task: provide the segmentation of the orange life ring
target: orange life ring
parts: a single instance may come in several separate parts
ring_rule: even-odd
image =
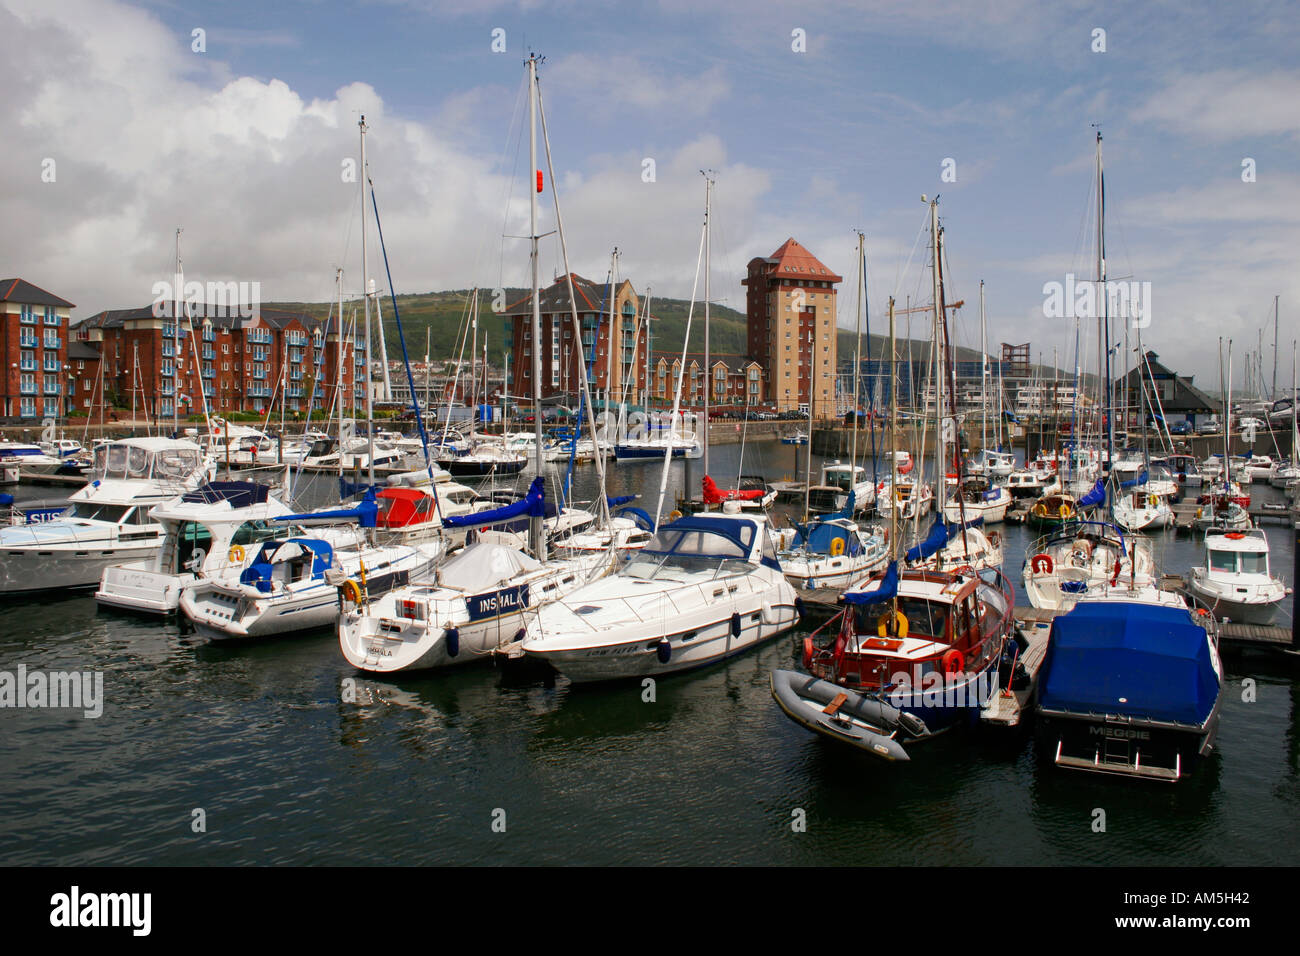
[[[941,660],[941,666],[945,674],[952,674],[964,671],[965,663],[964,655],[957,648],[952,648],[944,654]]]
[[[1244,538],[1244,534],[1237,532],[1230,532],[1224,535],[1227,539],[1238,540]]]
[[[1198,616],[1209,616],[1209,611],[1205,608],[1197,608],[1196,612]]]
[[[246,556],[244,549],[241,545],[235,544],[230,547],[228,554],[229,561],[234,564],[242,564]]]
[[[1051,574],[1054,569],[1054,562],[1050,555],[1044,553],[1040,553],[1032,558],[1030,564],[1032,573],[1044,573]]]

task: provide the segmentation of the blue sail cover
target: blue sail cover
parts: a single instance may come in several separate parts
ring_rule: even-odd
[[[1084,601],[1054,620],[1039,685],[1039,705],[1045,709],[1075,713],[1114,714],[1200,726],[1210,716],[1220,691],[1220,681],[1214,667],[1206,634],[1186,609],[1128,602]]]
[[[607,496],[607,503],[610,508],[616,508],[636,500],[640,496],[637,494],[632,494],[615,497],[611,497]]]
[[[1095,506],[1104,503],[1106,496],[1104,481],[1099,478],[1092,490],[1088,492],[1078,500],[1077,504],[1079,508],[1086,508]]]
[[[905,560],[910,563],[930,557],[944,546],[949,540],[948,528],[943,519],[942,514],[938,514],[925,539],[918,545],[908,550],[905,555]]]
[[[853,590],[844,592],[841,597],[841,601],[846,604],[859,605],[869,605],[891,600],[898,594],[899,573],[897,561],[890,563],[889,567],[883,577],[878,581],[878,586],[869,590]]]
[[[844,542],[844,554],[851,556],[857,555],[861,551],[860,543],[856,535],[851,535],[848,529],[835,524],[821,522],[813,525],[807,539],[806,550],[811,553],[822,555],[831,555],[833,542],[838,539]]]
[[[454,528],[474,528],[506,521],[525,515],[532,517],[545,517],[544,486],[543,478],[539,476],[534,478],[525,498],[499,508],[462,515],[447,516],[443,520],[444,526]]]
[[[1149,475],[1148,471],[1144,469],[1137,477],[1121,483],[1121,488],[1129,488],[1141,485],[1145,485],[1149,479]]]
[[[364,498],[353,508],[295,514],[272,517],[272,521],[292,522],[300,524],[331,523],[344,520],[356,520],[360,527],[369,528],[376,527],[378,511],[376,498],[377,492],[373,486],[368,489]]]

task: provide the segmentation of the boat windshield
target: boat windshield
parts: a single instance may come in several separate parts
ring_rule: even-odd
[[[915,597],[900,596],[897,600],[897,610],[907,618],[908,636],[930,638],[941,641],[948,641],[946,629],[951,605]],[[876,634],[881,620],[886,620],[891,606],[887,603],[883,605],[860,606],[856,612],[855,626],[859,633]]]
[[[657,532],[642,550],[631,553],[621,573],[626,576],[648,580],[662,578],[667,571],[738,573],[750,570],[748,556],[753,543],[754,525],[743,524],[736,526],[737,538],[698,527],[677,528],[666,527]]]
[[[1268,574],[1267,554],[1260,552],[1240,552],[1240,572],[1246,574]]]
[[[103,521],[116,524],[122,521],[130,509],[130,506],[97,503],[92,501],[82,501],[74,504],[71,517],[78,519]]]
[[[1236,552],[1230,551],[1223,551],[1209,550],[1209,560],[1211,569],[1220,571],[1231,572],[1236,572]]]

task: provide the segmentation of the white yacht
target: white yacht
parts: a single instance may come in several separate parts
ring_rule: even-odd
[[[1151,540],[1143,537],[1127,537],[1117,528],[1102,522],[1083,521],[1072,523],[1039,538],[1026,549],[1023,577],[1026,595],[1033,607],[1066,612],[1085,596],[1095,596],[1116,588],[1135,600],[1132,595],[1149,595],[1158,590],[1159,578]]]
[[[522,649],[527,655],[547,662],[576,683],[665,674],[714,663],[788,630],[799,620],[795,590],[782,573],[764,516],[739,512],[688,516],[661,526],[644,549],[627,554],[616,572],[584,586],[545,607],[529,621]]]
[[[1189,591],[1206,604],[1217,617],[1248,624],[1269,624],[1288,591],[1282,582],[1271,574],[1269,564],[1269,545],[1263,530],[1258,528],[1237,531],[1210,527],[1205,534],[1205,565],[1191,568]]]
[[[944,507],[944,516],[950,522],[970,522],[976,519],[982,519],[985,525],[1002,522],[1012,501],[1011,493],[1007,488],[979,475],[975,475],[962,480],[959,487],[948,490],[949,498]]]
[[[337,550],[323,536],[272,539],[248,551],[248,556],[237,578],[204,578],[182,592],[179,607],[200,635],[214,641],[260,638],[329,626],[335,624],[346,595],[364,603],[429,572],[446,551],[444,541],[436,539],[413,545],[369,546]]]
[[[863,530],[846,516],[833,516],[815,521],[800,529],[789,545],[778,552],[778,559],[786,578],[797,588],[809,589],[823,587],[842,589],[851,582],[883,568],[888,561],[888,548],[883,531],[879,529]]]
[[[182,591],[202,577],[219,576],[241,568],[247,550],[273,538],[287,536],[285,527],[268,519],[291,513],[291,509],[273,496],[267,486],[245,481],[215,481],[155,507],[151,516],[165,528],[162,545],[146,569],[127,564],[106,567],[95,595],[98,604],[130,611],[164,615],[177,612]]]
[[[1167,498],[1163,495],[1151,492],[1147,484],[1126,490],[1121,494],[1117,495],[1112,505],[1112,517],[1116,524],[1124,530],[1132,532],[1154,530],[1171,527],[1174,523],[1174,514]]]
[[[215,467],[194,443],[164,438],[129,438],[96,447],[90,482],[71,496],[72,510],[56,520],[0,528],[0,591],[7,593],[96,586],[108,566],[125,564],[143,567],[152,560],[163,542],[164,528],[149,514],[152,508],[202,484],[214,474]]]
[[[576,559],[552,561],[544,565],[517,548],[481,540],[455,553],[419,582],[393,590],[369,603],[347,605],[338,623],[340,645],[345,659],[358,670],[380,673],[434,669],[479,660],[522,639],[525,615],[579,588],[611,560],[609,552],[588,554]]]

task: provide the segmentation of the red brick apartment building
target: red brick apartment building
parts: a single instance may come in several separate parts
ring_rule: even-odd
[[[766,370],[766,395],[779,411],[806,410],[811,400],[815,417],[832,417],[835,413],[834,375],[837,363],[836,321],[836,285],[843,280],[791,237],[769,257],[751,259],[743,283],[747,288],[748,355]]]
[[[611,303],[610,287],[572,274],[581,332],[581,348],[575,340],[568,284],[562,276],[540,293],[541,335],[539,346],[542,365],[541,397],[576,403],[586,366],[590,365],[593,402],[599,407],[610,389],[612,404],[621,401],[624,393],[629,404],[644,403],[646,349],[652,341],[649,319],[637,327],[641,304],[628,279],[616,286]],[[527,405],[534,397],[531,293],[505,309],[511,345],[506,384],[509,394]],[[611,367],[609,351],[612,340],[619,348]]]
[[[75,305],[20,278],[0,279],[0,327],[3,343],[0,347],[0,356],[4,363],[3,405],[0,409],[0,417],[16,421],[61,417],[65,412],[64,398],[68,379],[66,369],[70,312]]]
[[[713,385],[709,399],[711,406],[758,406],[766,401],[763,367],[757,361],[740,355],[711,353],[709,359],[712,370],[711,380]],[[674,400],[682,363],[680,353],[672,356],[660,356],[652,363],[651,398],[658,403],[670,405]],[[687,353],[687,377],[682,389],[682,405],[687,406],[699,406],[703,404],[704,391],[703,378],[704,354],[700,353]]]
[[[366,378],[364,344],[345,334],[342,346],[342,375],[338,368],[339,336],[334,323],[297,312],[261,309],[251,318],[242,317],[225,307],[192,304],[177,333],[169,303],[132,309],[103,311],[82,321],[73,328],[71,404],[97,418],[103,404],[137,408],[140,415],[161,419],[202,413],[205,398],[209,414],[218,415],[232,411],[265,413],[283,400],[289,413],[331,407],[340,388],[345,409],[365,396],[353,383]]]

